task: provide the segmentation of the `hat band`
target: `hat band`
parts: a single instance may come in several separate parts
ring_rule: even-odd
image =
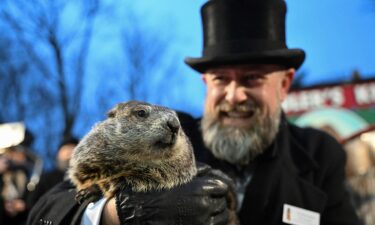
[[[216,56],[232,54],[242,54],[257,53],[272,50],[276,50],[283,49],[287,48],[286,44],[282,41],[273,41],[261,39],[243,39],[245,40],[240,40],[228,41],[204,47],[203,54],[205,56]]]

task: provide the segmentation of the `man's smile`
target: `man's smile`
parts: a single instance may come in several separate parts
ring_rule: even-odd
[[[236,111],[220,111],[220,118],[223,124],[225,125],[229,125],[239,127],[247,127],[249,126],[254,114],[254,110],[249,110],[251,111],[242,111],[244,112]]]

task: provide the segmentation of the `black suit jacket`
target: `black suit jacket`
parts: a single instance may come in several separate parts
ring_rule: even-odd
[[[360,224],[349,198],[344,182],[345,178],[344,167],[346,158],[344,150],[332,137],[325,133],[311,128],[300,128],[290,124],[283,117],[279,132],[274,143],[260,156],[253,163],[255,167],[250,183],[246,188],[244,200],[239,214],[240,224],[271,225],[282,224],[283,205],[288,204],[320,213],[320,224],[327,225],[351,225]],[[204,146],[200,135],[192,135],[197,160],[208,163],[214,168],[231,173],[235,168],[227,163],[216,159]],[[198,133],[198,120],[195,128],[190,123],[190,128],[197,129],[192,133]]]

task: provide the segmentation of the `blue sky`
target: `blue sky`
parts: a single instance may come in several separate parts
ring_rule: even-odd
[[[288,7],[287,22],[287,42],[290,47],[296,47],[304,49],[308,55],[302,69],[306,71],[309,75],[305,81],[305,85],[311,85],[325,81],[334,81],[337,79],[346,79],[352,70],[357,69],[366,76],[375,76],[375,0],[332,0],[326,1],[302,0],[287,0]],[[188,1],[164,0],[139,0],[137,8],[146,12],[149,17],[156,21],[154,26],[163,26],[166,20],[172,26],[166,26],[166,29],[172,29],[179,34],[179,46],[186,56],[200,56],[202,42],[201,38],[202,36],[199,11],[201,6],[205,1],[200,0]]]
[[[322,82],[348,78],[352,70],[358,70],[366,76],[375,76],[375,1],[367,0],[341,0],[319,1],[303,0],[305,1],[288,0],[289,8],[287,27],[288,42],[290,46],[298,46],[304,49],[308,55],[303,68],[310,74],[305,80],[306,85],[310,85]]]

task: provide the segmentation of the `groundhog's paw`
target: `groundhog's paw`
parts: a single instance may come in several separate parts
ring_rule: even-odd
[[[87,189],[83,189],[79,190],[75,196],[75,200],[80,204],[82,204],[86,198],[88,194],[88,193]]]
[[[98,200],[102,197],[102,194],[98,186],[94,185],[90,187],[85,189],[82,189],[78,191],[75,197],[75,200],[80,204],[82,204],[84,201],[89,200],[90,202],[94,202]]]

